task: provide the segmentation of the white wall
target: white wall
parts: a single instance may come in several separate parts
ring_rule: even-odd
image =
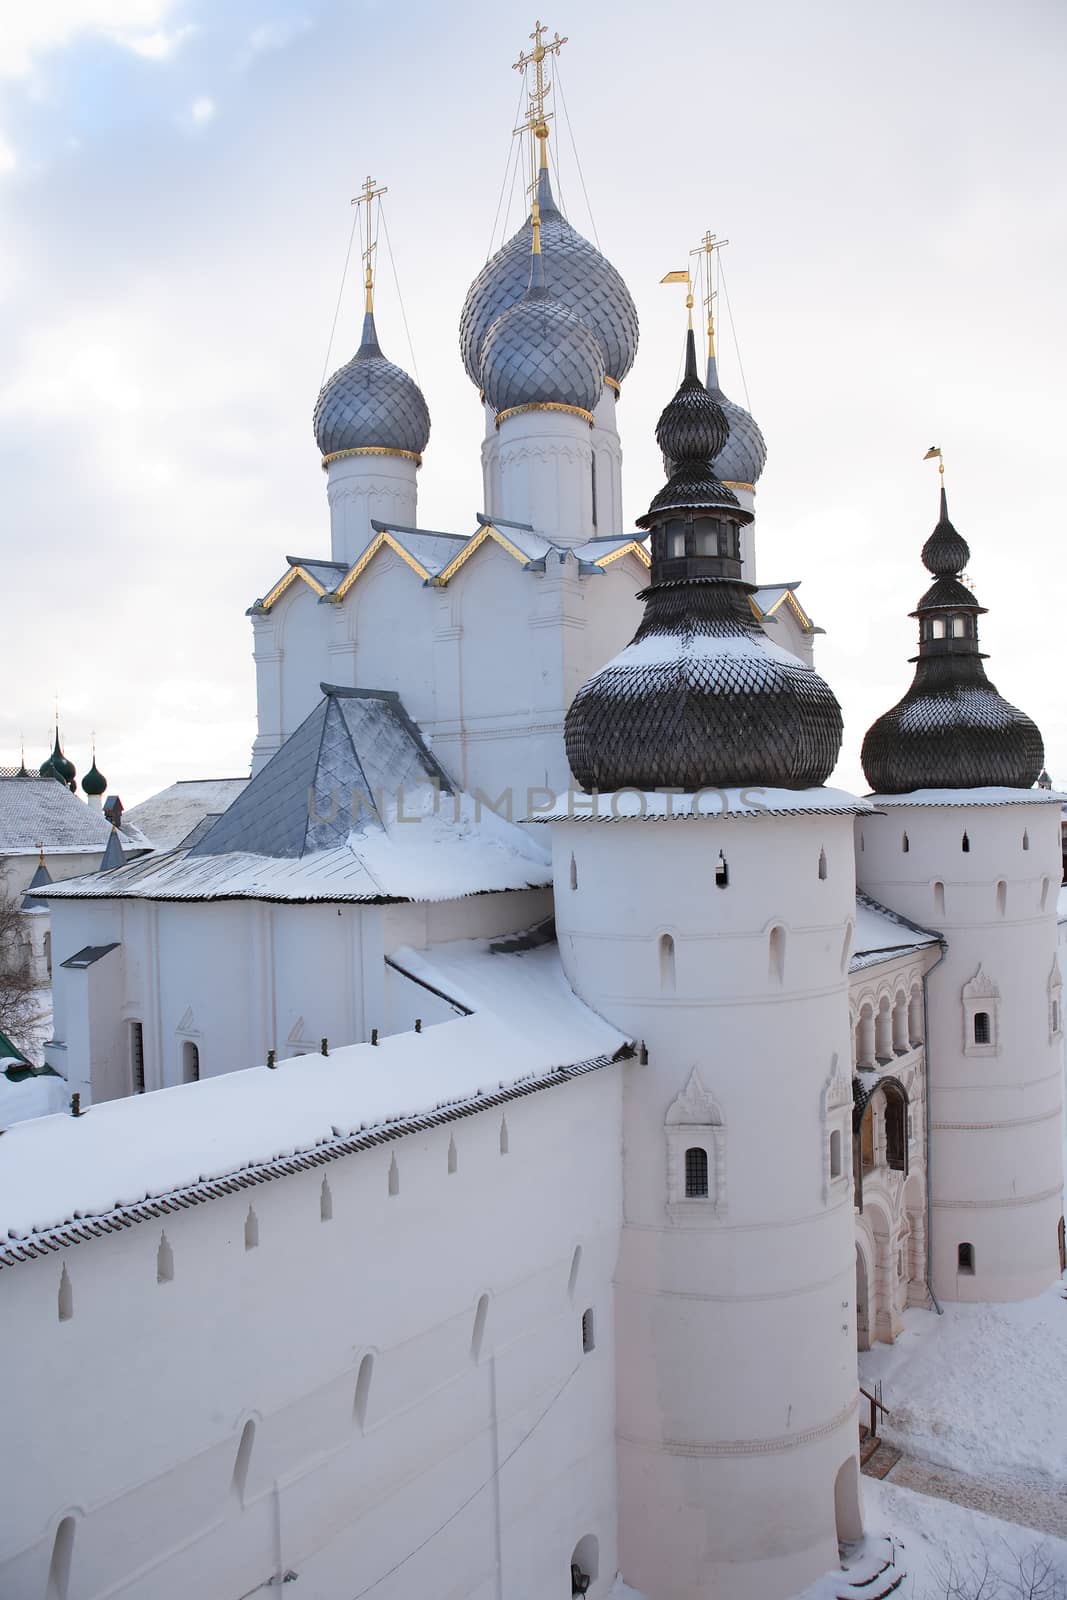
[[[846,817],[824,817],[553,824],[557,932],[565,967],[575,991],[618,1027],[647,1041],[649,1062],[626,1069],[624,1132],[625,1218],[616,1284],[621,1565],[629,1582],[658,1600],[781,1600],[836,1563],[835,1478],[843,1470],[858,1500],[854,1289],[855,1243],[850,1160],[835,1181],[829,1177],[829,1133],[851,1128],[850,1048],[846,974],[854,899],[851,823]],[[681,1157],[689,1144],[708,1147],[713,1176],[708,1200],[685,1200]],[[670,1126],[695,1069],[716,1107]],[[772,975],[771,929],[785,934],[784,976]],[[674,982],[661,968],[663,935],[674,938]],[[720,848],[730,869],[727,888],[714,883]]]
[[[882,815],[859,820],[856,862],[861,888],[917,923],[944,932],[949,947],[944,961],[930,976],[927,1052],[932,1129],[929,1159],[932,1206],[933,1288],[939,1299],[1010,1300],[1033,1296],[1058,1276],[1057,1223],[1061,1214],[1063,1039],[1051,1029],[1049,984],[1057,945],[1056,900],[1061,872],[1058,806],[1038,803],[995,806],[968,804],[967,791],[959,791],[959,804],[939,808],[890,803]],[[974,1050],[964,991],[980,968],[998,993],[981,1006],[993,1019],[994,1036],[990,1048]],[[959,1244],[974,1245],[975,1273],[958,1271]],[[997,883],[1005,885],[1002,911]],[[961,849],[965,832],[971,849]]]
[[[353,564],[375,536],[371,519],[403,527],[415,526],[417,500],[416,461],[409,457],[383,453],[340,457],[330,462],[326,468],[331,527],[331,559]]]
[[[587,1532],[600,1540],[600,1574],[589,1595],[604,1597],[616,1570],[612,1277],[621,1205],[619,1068],[613,1067],[507,1104],[507,1154],[500,1154],[500,1107],[0,1272],[0,1313],[9,1345],[29,1353],[5,1398],[5,1436],[18,1462],[0,1506],[0,1591],[7,1600],[42,1600],[59,1521],[75,1517],[70,1599],[235,1600],[291,1569],[306,1600],[409,1600],[414,1594],[501,1600],[570,1596],[570,1552]],[[243,1494],[232,1483],[243,1427],[257,1424]],[[365,1354],[375,1356],[364,1422],[353,1418],[358,1373]],[[68,1270],[74,1315],[61,1323],[57,1299],[62,1267]],[[161,1231],[173,1252],[173,1280],[156,1282]],[[581,1315],[594,1308],[597,1347],[582,1354]],[[489,1295],[482,1349],[471,1353],[477,1307]],[[250,1203],[258,1221],[258,1247],[246,1250],[244,1231]],[[323,1178],[329,1185],[333,1219],[320,1220]],[[396,1158],[400,1193],[389,1195],[388,1171]],[[569,1286],[576,1246],[582,1251],[573,1293]]]

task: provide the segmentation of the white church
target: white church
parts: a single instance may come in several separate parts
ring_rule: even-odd
[[[464,532],[420,530],[416,486],[431,432],[425,396],[378,346],[368,185],[365,323],[360,347],[319,394],[313,419],[329,507],[329,553],[287,555],[279,581],[250,607],[259,702],[251,781],[177,843],[38,890],[50,913],[56,1016],[47,1061],[68,1083],[72,1113],[18,1123],[0,1135],[0,1304],[11,1365],[4,1406],[9,1461],[0,1516],[0,1594],[7,1600],[245,1600],[291,1585],[296,1600],[603,1600],[621,1577],[648,1600],[785,1600],[831,1568],[863,1531],[857,1348],[897,1337],[906,1306],[1031,1297],[1062,1267],[1062,980],[1056,952],[1062,797],[1042,787],[1039,730],[986,680],[967,545],[941,508],[923,555],[914,682],[864,739],[865,798],[826,787],[843,739],[840,706],[812,663],[813,626],[791,586],[759,578],[754,496],[767,453],[759,426],[720,390],[712,344],[702,377],[690,326],[683,379],[656,427],[666,479],[634,526],[624,519],[616,404],[637,350],[638,316],[620,273],[561,214],[548,177],[545,61],[555,48],[538,24],[530,69],[531,215],[472,282],[459,322],[463,363],[485,409],[482,504]]]

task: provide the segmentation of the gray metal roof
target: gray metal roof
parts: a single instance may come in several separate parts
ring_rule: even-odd
[[[124,821],[137,827],[156,850],[170,850],[185,842],[207,815],[219,816],[234,801],[250,781],[246,777],[180,780],[142,802],[125,813]]]
[[[65,969],[78,970],[83,970],[91,966],[119,946],[118,941],[99,946],[86,946],[59,964]]]
[[[605,374],[603,350],[595,333],[574,312],[542,290],[532,290],[495,320],[486,333],[480,356],[481,384],[489,404],[498,412],[530,404],[563,404],[593,412],[602,392]]]
[[[0,856],[34,854],[42,847],[47,854],[58,854],[103,852],[111,835],[111,826],[100,811],[88,805],[54,778],[0,778]],[[140,844],[139,835],[130,836]]]
[[[750,413],[727,397],[719,386],[716,357],[712,356],[708,362],[706,388],[724,412],[729,428],[729,438],[712,463],[716,475],[723,481],[756,484],[766,464],[767,448],[762,431]]]
[[[372,312],[365,316],[362,342],[354,357],[330,377],[318,396],[313,421],[316,440],[324,457],[353,448],[399,449],[421,456],[430,434],[430,418],[422,391],[410,376],[383,356],[377,341]]]

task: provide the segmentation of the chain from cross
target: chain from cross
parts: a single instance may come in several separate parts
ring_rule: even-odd
[[[380,212],[380,198],[389,191],[385,186],[377,187],[375,178],[368,175],[363,184],[361,194],[352,199],[351,204],[358,207],[365,204],[367,208],[366,247],[362,252],[367,313],[373,311],[373,254],[376,248],[377,242],[372,223],[374,198],[378,198]]]
[[[556,32],[552,40],[546,42],[544,36],[548,28],[538,20],[530,36],[535,48],[529,53],[521,53],[519,58],[513,65],[513,69],[518,71],[526,78],[528,69],[532,64],[535,68],[533,88],[528,91],[529,105],[527,119],[515,132],[529,131],[538,139],[548,138],[547,122],[554,114],[545,112],[545,101],[552,88],[551,80],[545,77],[544,62],[549,55],[559,55],[561,48],[568,40]]]

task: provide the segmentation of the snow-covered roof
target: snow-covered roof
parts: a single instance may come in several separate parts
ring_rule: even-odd
[[[1027,789],[1000,787],[982,787],[958,789],[927,789],[898,794],[868,796],[876,810],[897,806],[952,807],[983,806],[987,807],[1026,804],[1063,804],[1067,798],[1063,793],[1035,788]]]
[[[93,1106],[82,1117],[54,1116],[16,1125],[0,1138],[0,1241],[0,1266],[122,1225],[339,1157],[564,1081],[630,1053],[627,1037],[582,1004],[569,989],[554,945],[513,953],[492,950],[487,942],[467,942],[421,955],[404,953],[475,1000],[474,1014],[368,1043],[255,1068]]]
[[[220,816],[247,786],[249,778],[241,777],[191,780],[180,780],[142,802],[124,813],[124,824],[135,825],[158,851],[168,851],[183,843],[207,815]]]
[[[111,825],[100,810],[88,805],[53,778],[0,778],[0,856],[36,855],[42,847],[46,854],[103,854],[111,834]],[[123,832],[128,846],[144,848],[146,843],[135,825],[127,828],[124,821]]]
[[[940,936],[932,931],[921,928],[859,891],[856,898],[855,928],[849,970],[854,972],[910,952],[914,952],[940,943]]]
[[[705,788],[692,795],[668,790],[643,791],[631,788],[591,795],[574,789],[557,797],[548,808],[530,814],[528,822],[658,820],[681,818],[707,818],[805,815],[863,814],[875,811],[873,805],[845,791],[823,787],[796,790],[753,786],[738,788]]]

